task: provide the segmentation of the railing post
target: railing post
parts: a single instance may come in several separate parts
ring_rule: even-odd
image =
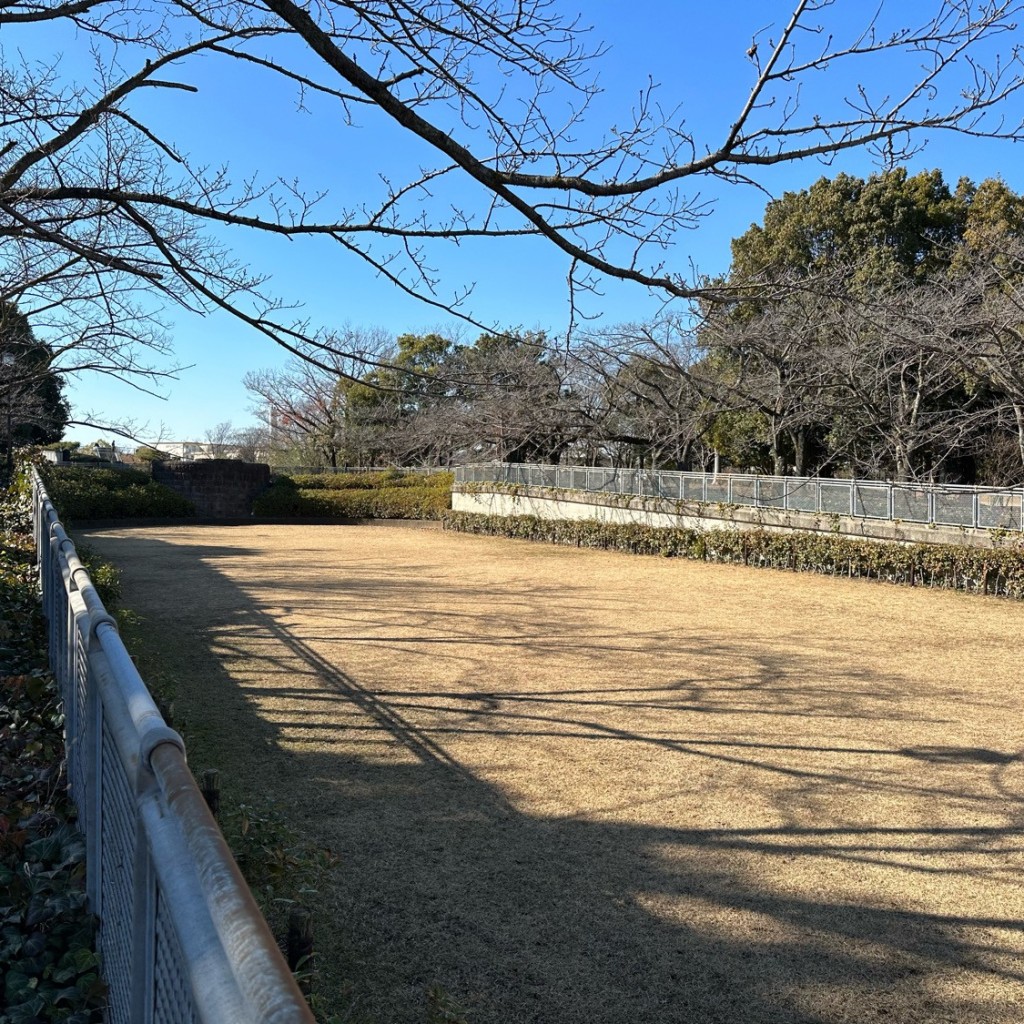
[[[92,675],[91,662],[86,658],[87,675],[85,717],[83,733],[85,789],[79,809],[84,818],[86,842],[86,887],[90,908],[97,917],[102,917],[102,884],[103,788],[102,755],[103,732],[102,727],[103,713],[98,688]]]
[[[130,1008],[132,1024],[152,1024],[154,1017],[154,987],[156,944],[156,881],[150,856],[142,815],[136,812],[135,856],[132,885],[133,916],[130,991]]]

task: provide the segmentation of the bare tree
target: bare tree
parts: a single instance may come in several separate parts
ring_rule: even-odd
[[[858,295],[836,307],[836,314],[823,328],[831,338],[829,350],[820,354],[831,380],[832,429],[828,440],[836,456],[862,475],[908,481],[922,477],[934,479],[950,456],[967,449],[978,426],[979,396],[966,388],[959,351],[964,322],[962,305],[952,300],[952,292],[935,281],[924,287],[904,287],[869,302]]]
[[[587,370],[583,376],[587,383],[577,405],[586,411],[588,445],[596,461],[608,458],[615,464],[630,464],[650,458],[655,465],[673,464],[684,469],[705,462],[709,452],[705,440],[719,407],[694,385],[694,376],[707,352],[701,348],[690,321],[668,315],[649,323],[623,325],[591,334],[579,350],[579,361]]]
[[[369,364],[379,364],[391,358],[393,339],[381,332],[349,329],[337,344],[339,349],[352,355],[323,355],[313,360],[294,357],[281,369],[252,371],[244,375],[243,384],[255,401],[255,411],[263,419],[269,448],[279,452],[290,452],[301,463],[312,466],[366,463],[373,460],[380,447],[382,430],[391,420],[390,410],[399,405],[396,396],[385,388],[357,384],[357,375]],[[362,388],[353,398],[355,387]]]
[[[221,458],[232,444],[235,432],[231,421],[222,421],[204,431],[204,437],[209,455]]]
[[[544,333],[483,334],[473,345],[460,347],[454,354],[447,376],[458,383],[453,400],[440,407],[434,418],[448,421],[449,457],[496,459],[500,461],[558,463],[566,449],[576,440],[578,427],[574,399],[570,392],[568,359],[552,350]]]
[[[339,340],[300,318],[220,242],[222,227],[291,239],[326,239],[413,295],[472,320],[468,282],[442,282],[431,268],[437,245],[530,236],[542,238],[564,256],[571,304],[607,276],[652,287],[671,297],[691,298],[716,292],[666,261],[666,249],[707,211],[699,192],[703,181],[752,182],[768,166],[870,146],[889,164],[909,154],[925,135],[948,131],[1012,140],[1022,137],[1020,118],[1008,102],[1023,85],[1014,31],[1021,4],[1007,0],[935,0],[913,25],[890,16],[889,6],[865,8],[863,23],[851,32],[839,23],[833,0],[798,0],[787,20],[754,32],[745,57],[751,86],[732,117],[711,137],[699,138],[685,126],[685,105],[650,88],[641,94],[632,118],[607,132],[593,131],[587,117],[602,54],[578,21],[562,16],[551,0],[301,4],[290,0],[208,3],[183,0],[10,2],[0,6],[0,29],[28,58],[6,51],[0,70],[0,299],[16,301],[54,346],[59,367],[116,374],[149,388],[167,372],[165,324],[153,311],[153,296],[194,310],[223,310],[292,352],[332,373]],[[292,180],[233,182],[225,170],[194,166],[151,108],[143,115],[140,96],[156,89],[170,103],[196,110],[194,72],[201,62],[227,80],[242,70],[266,76],[264,87],[292,89],[314,115],[313,130],[342,130],[362,117],[379,119],[418,141],[422,155],[411,174],[345,205]],[[71,24],[94,49],[92,79],[72,81],[33,42],[48,21]],[[832,78],[855,83],[845,98],[831,99]],[[230,118],[204,97],[203,118]]]
[[[253,463],[266,461],[269,457],[270,451],[270,441],[267,429],[262,426],[253,426],[240,429],[233,434],[232,443],[237,453],[237,457],[243,461]]]
[[[699,436],[718,449],[725,436],[735,449],[750,453],[760,444],[769,458],[764,468],[775,473],[848,470],[863,475],[904,480],[936,476],[953,456],[968,454],[993,411],[992,395],[971,383],[979,378],[978,366],[986,367],[990,384],[996,383],[996,346],[1006,355],[1012,339],[1005,308],[1013,293],[1001,293],[998,329],[993,310],[994,296],[976,283],[938,273],[930,281],[868,292],[856,285],[852,268],[837,267],[830,271],[774,282],[774,301],[712,307],[704,320],[671,318],[620,329],[602,336],[604,352],[617,352],[619,364],[611,386],[633,398],[676,412],[680,440]],[[1002,366],[997,383],[1014,371]],[[807,462],[812,440],[816,458]]]

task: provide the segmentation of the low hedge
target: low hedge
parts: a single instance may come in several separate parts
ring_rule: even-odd
[[[422,520],[438,520],[450,507],[450,483],[446,486],[433,482],[426,484],[405,477],[392,487],[384,480],[374,488],[306,487],[306,476],[292,478],[283,476],[277,478],[266,492],[255,501],[253,511],[258,516],[306,517],[313,518],[376,518]]]
[[[531,516],[507,516],[452,512],[443,516],[443,527],[448,530],[642,554],[817,573],[826,575],[874,579],[913,586],[922,585],[1024,599],[1024,548],[1010,545],[985,549],[954,545],[904,544],[856,539],[833,534],[798,532],[743,531],[722,529],[658,528],[634,524],[611,524],[588,520],[549,520]]]
[[[44,465],[39,468],[49,496],[64,522],[87,519],[173,518],[195,516],[195,507],[191,502],[164,485],[154,482],[147,474],[133,470],[92,469],[83,467]]]
[[[383,471],[364,473],[327,472],[320,474],[294,474],[291,478],[301,490],[372,490],[386,488],[428,488],[437,490],[450,491],[454,480],[454,473],[447,471],[424,473],[405,472],[397,468]]]

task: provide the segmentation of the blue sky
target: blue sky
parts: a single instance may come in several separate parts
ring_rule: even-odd
[[[265,92],[263,78],[242,74],[221,80],[211,64],[190,69],[189,80],[200,86],[199,94],[151,90],[144,113],[200,163],[229,163],[234,177],[294,177],[352,202],[374,189],[377,171],[419,159],[416,147],[371,113],[358,129],[346,128],[322,116],[297,113],[288,91]],[[755,31],[789,18],[790,3],[741,0],[718,4],[641,0],[628,4],[606,0],[576,4],[610,50],[597,66],[604,93],[587,119],[595,131],[623,121],[649,77],[659,84],[658,94],[666,107],[677,107],[699,142],[715,143],[733,119],[754,77],[745,53]],[[287,355],[224,316],[199,317],[170,309],[177,362],[191,365],[155,399],[113,380],[83,377],[69,389],[75,412],[94,411],[150,424],[150,437],[194,439],[222,420],[242,427],[254,422],[241,380],[245,371],[280,365]],[[396,334],[444,326],[445,317],[400,293],[363,264],[325,244],[290,243],[239,234],[234,253],[255,268],[271,272],[274,293],[302,303],[303,313],[318,323],[383,328]],[[566,257],[536,241],[480,243],[437,259],[445,294],[473,283],[472,312],[481,320],[499,325],[564,331],[567,323]],[[759,176],[759,188],[701,182],[700,189],[715,207],[696,230],[681,232],[667,258],[671,266],[685,271],[692,262],[701,272],[720,273],[728,268],[730,240],[760,218],[769,195],[806,187],[820,176],[843,170],[866,175],[875,169],[867,153],[853,153],[829,168],[816,161],[773,169]],[[912,171],[939,166],[950,184],[964,174],[977,180],[1000,174],[1014,190],[1024,190],[1024,176],[1015,146],[948,135],[934,140],[908,165]],[[611,283],[589,307],[607,325],[653,315],[662,300],[635,286]],[[829,20],[839,31],[864,15],[864,5],[842,2]],[[65,37],[47,44],[63,50],[69,68],[82,58],[81,41]],[[889,5],[896,14],[923,17],[936,5],[924,0]],[[835,98],[835,82],[823,75],[811,83],[826,102]],[[85,441],[97,437],[95,428],[72,428],[68,436]],[[809,93],[804,101],[810,110],[819,98]],[[884,65],[872,72],[884,77]]]

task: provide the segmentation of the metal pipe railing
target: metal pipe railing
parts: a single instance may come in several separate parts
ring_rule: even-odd
[[[632,494],[678,500],[742,505],[770,509],[969,528],[1024,531],[1024,488],[988,488],[946,484],[924,484],[738,474],[722,474],[526,464],[487,463],[458,466],[455,471],[455,484],[492,482],[597,492]]]
[[[313,1017],[188,768],[182,738],[165,724],[61,523],[38,474],[32,470],[33,510],[43,608],[48,624],[50,662],[65,705],[69,784],[86,837],[88,898],[101,923],[99,939],[108,991],[107,1021],[111,1024],[150,1024],[154,1021],[201,1021],[205,1024],[313,1024]]]

